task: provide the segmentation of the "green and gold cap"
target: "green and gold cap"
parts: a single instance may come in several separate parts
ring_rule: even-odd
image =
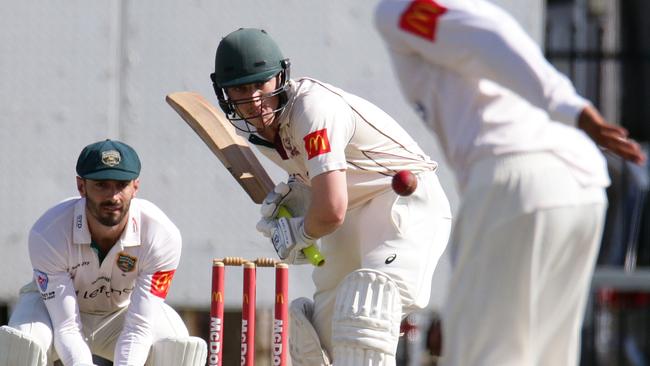
[[[76,171],[79,177],[86,179],[97,180],[115,180],[128,181],[136,179],[140,175],[141,163],[137,154],[133,148],[123,142],[107,139],[107,140],[96,142],[85,147],[79,155],[76,166]]]

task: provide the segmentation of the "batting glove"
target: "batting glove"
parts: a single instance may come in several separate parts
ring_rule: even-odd
[[[259,222],[257,226],[258,230],[270,238],[273,245],[279,257],[285,262],[291,264],[305,264],[310,263],[301,250],[314,244],[318,247],[317,239],[311,237],[304,232],[304,217],[296,217],[296,218],[264,219]]]
[[[280,206],[284,206],[294,216],[304,216],[311,201],[311,192],[309,187],[303,183],[296,180],[290,177],[287,183],[282,182],[276,185],[273,191],[268,193],[261,205],[260,210],[262,217],[267,219],[276,218],[278,214],[278,210]]]

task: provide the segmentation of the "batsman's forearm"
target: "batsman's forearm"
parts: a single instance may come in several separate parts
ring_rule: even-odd
[[[319,238],[333,232],[343,224],[346,214],[348,201],[347,192],[346,174],[344,170],[331,171],[318,175],[311,180],[311,203],[305,216],[305,233],[315,238]]]
[[[305,221],[304,226],[306,234],[313,238],[320,238],[333,232],[343,224],[345,216],[345,212],[341,215],[324,215],[312,214],[311,209],[310,209],[305,217]]]

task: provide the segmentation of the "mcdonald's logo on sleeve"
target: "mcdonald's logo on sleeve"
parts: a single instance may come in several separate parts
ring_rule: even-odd
[[[399,27],[405,31],[434,42],[436,34],[436,30],[438,22],[438,18],[444,14],[448,9],[443,6],[439,5],[435,0],[413,0],[408,7],[403,13],[400,19]]]
[[[331,147],[328,138],[327,133],[327,129],[322,129],[311,133],[307,135],[303,138],[305,145],[305,149],[308,156],[308,161],[316,156],[327,153],[331,151]]]
[[[151,287],[150,292],[154,295],[164,299],[166,298],[168,293],[171,282],[175,273],[175,270],[171,270],[169,271],[159,271],[155,273],[152,278]]]

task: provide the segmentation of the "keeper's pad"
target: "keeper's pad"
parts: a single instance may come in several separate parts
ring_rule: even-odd
[[[337,291],[332,327],[333,364],[337,366],[394,366],[396,353],[399,337],[402,308],[399,290],[396,283],[383,272],[369,269],[360,269],[349,274],[341,283]]]
[[[290,340],[289,345],[292,363],[293,366],[324,366],[331,365],[327,353],[323,350],[318,336],[311,322],[314,304],[310,299],[302,297],[291,302],[289,310],[291,323],[289,328],[290,332]]]
[[[191,336],[180,338],[166,338],[156,341],[153,345],[146,366],[204,366],[207,358],[207,346],[204,340],[198,337]]]
[[[13,328],[6,326],[0,326],[0,366],[14,366],[18,365],[31,366],[46,366],[46,350],[40,345],[36,339],[29,335]]]

